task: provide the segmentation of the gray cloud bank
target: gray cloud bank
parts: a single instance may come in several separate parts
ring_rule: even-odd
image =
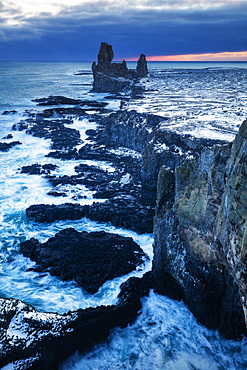
[[[63,60],[68,61],[95,60],[100,42],[104,40],[113,45],[116,58],[136,57],[142,52],[150,56],[155,55],[168,55],[247,50],[247,1],[199,1],[195,2],[174,0],[137,1],[133,7],[129,1],[119,1],[118,5],[110,0],[87,2],[80,5],[63,8],[55,15],[45,12],[28,17],[15,9],[7,8],[0,1],[0,59],[15,60]]]

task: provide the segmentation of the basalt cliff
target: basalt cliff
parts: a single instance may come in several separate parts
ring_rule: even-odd
[[[175,298],[184,300],[199,321],[211,328],[217,328],[228,337],[237,337],[242,333],[246,333],[247,309],[246,297],[247,293],[247,269],[246,265],[247,247],[247,163],[246,159],[247,151],[247,121],[244,121],[233,143],[204,148],[198,157],[191,160],[186,160],[173,171],[164,165],[160,170],[158,182],[156,214],[154,224],[154,249],[153,272],[157,291]]]

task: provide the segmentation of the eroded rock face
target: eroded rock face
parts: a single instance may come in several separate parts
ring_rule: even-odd
[[[92,67],[93,75],[94,79],[93,84],[93,91],[100,92],[113,92],[113,93],[128,89],[133,85],[133,81],[139,78],[146,77],[148,73],[146,58],[142,53],[138,62],[136,70],[128,70],[125,59],[120,63],[112,63],[114,55],[112,48],[112,46],[102,41],[98,55],[98,63],[93,62]]]
[[[213,328],[219,328],[227,337],[234,337],[246,332],[247,295],[246,236],[247,203],[246,199],[247,179],[247,164],[246,160],[247,146],[247,121],[244,121],[233,143],[204,148],[200,155],[192,160],[187,160],[172,171],[162,168],[159,175],[158,192],[158,201],[154,229],[155,237],[153,270],[156,277],[158,286],[166,292],[170,289],[167,285],[172,283],[177,295],[184,299],[195,315],[200,321]],[[169,188],[172,193],[172,177],[174,181],[174,203],[170,203],[167,195]]]
[[[116,148],[120,146],[130,148],[142,153],[141,173],[142,189],[142,202],[151,205],[155,204],[158,175],[161,166],[165,165],[173,169],[183,162],[186,158],[190,158],[198,156],[204,146],[211,146],[223,142],[218,140],[196,138],[189,135],[185,135],[162,128],[162,122],[168,121],[168,118],[161,117],[156,115],[142,113],[138,113],[134,111],[119,111],[111,114],[102,121],[104,125],[104,129],[101,133],[102,140],[99,135],[99,143]]]
[[[134,242],[132,238],[123,237],[119,235],[103,232],[105,231],[87,233],[86,231],[80,233],[71,228],[59,232],[45,243],[41,244],[38,240],[33,238],[20,244],[20,249],[24,256],[28,257],[37,262],[39,270],[43,270],[48,269],[52,275],[60,276],[64,280],[70,280],[75,279],[77,283],[90,293],[94,294],[107,280],[111,280],[115,277],[125,275],[133,270],[144,261],[147,257],[140,247]]]

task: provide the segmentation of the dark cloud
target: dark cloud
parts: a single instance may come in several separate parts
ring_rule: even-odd
[[[19,26],[4,26],[4,19],[0,22],[2,33],[5,37],[0,38],[0,59],[37,60],[96,60],[96,55],[101,41],[107,41],[113,45],[116,58],[136,57],[142,52],[148,55],[170,55],[229,51],[243,51],[247,49],[247,28],[246,24],[247,8],[246,2],[238,6],[230,6],[211,8],[204,10],[197,8],[175,10],[171,9],[161,10],[157,8],[147,9],[123,9],[120,13],[112,11],[104,17],[100,12],[99,4],[107,5],[108,1],[95,3],[89,3],[84,6],[71,7],[62,11],[55,17],[45,12],[38,17],[29,18],[22,25],[22,19],[18,18]],[[155,5],[162,5],[162,1],[155,0]],[[174,4],[180,1],[175,0]]]

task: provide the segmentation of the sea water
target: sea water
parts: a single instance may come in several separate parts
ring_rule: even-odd
[[[33,137],[24,133],[11,130],[13,124],[27,117],[27,111],[37,111],[43,109],[35,104],[32,99],[56,95],[82,99],[91,99],[108,102],[111,109],[115,110],[119,109],[119,100],[107,99],[108,94],[98,94],[90,92],[92,84],[91,63],[46,63],[0,62],[0,142],[10,142],[18,139],[22,144],[4,153],[0,152],[0,182],[1,186],[0,201],[0,296],[20,299],[31,304],[39,310],[63,313],[72,310],[106,304],[116,303],[120,284],[131,276],[140,276],[151,268],[153,236],[149,234],[139,235],[131,231],[113,227],[109,224],[102,224],[90,221],[85,218],[75,221],[61,221],[50,224],[39,224],[28,219],[25,214],[26,208],[32,204],[57,204],[67,202],[90,204],[94,201],[92,192],[85,187],[69,188],[66,197],[56,198],[47,194],[51,188],[48,180],[39,175],[20,174],[21,166],[37,163],[41,164],[52,163],[58,166],[52,173],[57,175],[74,174],[74,167],[83,161],[63,161],[45,156],[49,151],[50,141]],[[247,365],[246,337],[239,341],[224,340],[217,332],[210,331],[199,324],[183,303],[170,300],[151,291],[148,297],[143,299],[143,307],[135,323],[124,329],[117,328],[112,331],[108,340],[83,356],[76,354],[64,363],[62,369],[245,369]],[[240,125],[247,115],[247,63],[217,64],[207,64],[199,63],[187,64],[149,63],[150,76],[141,82],[147,89],[142,100],[130,100],[126,109],[135,109],[141,112],[149,112],[170,118],[164,123],[166,128],[203,137],[232,140]],[[89,231],[102,230],[132,237],[151,258],[137,270],[127,275],[108,282],[94,295],[90,295],[73,282],[64,282],[46,273],[40,273],[32,271],[34,263],[20,254],[19,249],[20,242],[34,237],[43,242],[65,227],[73,227],[79,231]],[[84,139],[86,129],[96,127],[97,123],[75,119],[70,127],[77,128]],[[111,163],[98,161],[84,161],[88,165],[99,166],[110,172],[115,170]],[[15,114],[1,115],[6,110],[16,110]],[[10,133],[14,135],[12,139],[1,139]]]

